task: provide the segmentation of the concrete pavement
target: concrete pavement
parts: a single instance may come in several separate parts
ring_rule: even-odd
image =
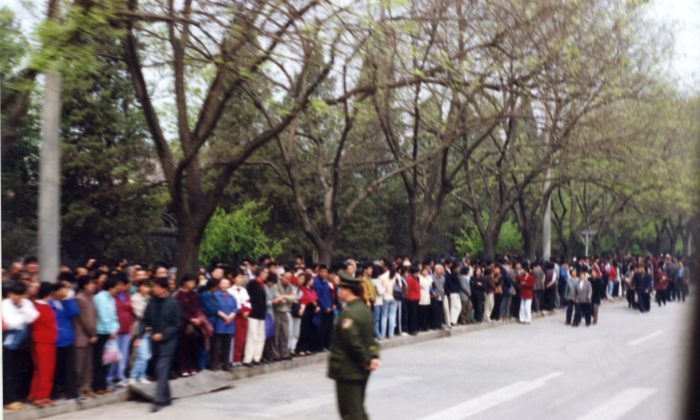
[[[620,303],[605,305],[600,309],[600,321],[598,326],[572,328],[564,325],[562,314],[537,320],[528,326],[515,324],[382,351],[382,367],[370,380],[367,403],[368,411],[372,419],[590,419],[603,420],[626,419],[678,419],[689,339],[686,332],[691,306],[697,301],[693,299],[684,304],[670,303],[664,308],[653,307],[651,313],[642,315]],[[178,400],[173,405],[155,414],[149,413],[149,405],[136,402],[125,402],[55,417],[69,419],[161,418],[176,419],[248,419],[283,418],[288,419],[337,418],[332,381],[325,378],[325,364],[315,364],[299,368],[236,381],[235,389]]]

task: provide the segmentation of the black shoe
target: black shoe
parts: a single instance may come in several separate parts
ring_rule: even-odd
[[[161,405],[154,404],[151,408],[151,413],[155,413],[159,411],[163,408]]]

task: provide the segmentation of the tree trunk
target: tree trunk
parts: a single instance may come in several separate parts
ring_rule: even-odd
[[[526,227],[523,229],[521,229],[521,234],[523,238],[523,249],[525,258],[532,260],[536,259],[536,248],[537,242],[535,237],[536,233],[530,227]]]
[[[38,224],[38,254],[40,265],[40,281],[45,282],[56,282],[60,263],[60,230],[61,156],[61,149],[59,133],[60,129],[61,99],[61,75],[55,67],[45,73],[44,93],[42,111],[42,142],[40,152],[40,166]]]
[[[334,250],[334,241],[325,241],[316,245],[318,255],[318,264],[324,264],[330,266]]]
[[[498,233],[493,229],[491,230],[487,230],[482,237],[484,247],[483,252],[483,256],[485,259],[492,260],[495,258],[496,252],[496,248],[498,237]]]
[[[416,226],[411,230],[412,234],[412,245],[413,257],[414,261],[418,262],[422,262],[425,258],[427,253],[428,247],[428,240],[429,234],[422,227]]]
[[[194,274],[199,264],[199,251],[204,228],[197,227],[192,220],[178,220],[178,227],[177,248],[176,263],[178,279],[187,274]]]

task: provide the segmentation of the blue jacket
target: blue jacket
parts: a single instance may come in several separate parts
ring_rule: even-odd
[[[219,303],[212,292],[205,290],[199,294],[200,307],[204,314],[207,318],[209,322],[212,326],[213,329],[218,318],[216,314],[220,309]]]
[[[320,307],[323,311],[330,309],[333,304],[331,292],[330,287],[327,282],[327,281],[319,277],[315,277],[312,289],[317,293],[318,299],[318,303]]]
[[[52,299],[48,302],[54,312],[56,319],[58,335],[56,347],[60,348],[73,345],[75,336],[72,320],[75,317],[79,315],[79,310],[74,299],[70,299],[58,301]]]
[[[219,311],[220,311],[227,315],[238,312],[238,307],[236,299],[231,294],[218,290],[214,292],[214,296],[219,306]],[[214,333],[219,334],[234,334],[235,330],[235,322],[230,322],[227,326],[222,318],[217,316],[214,324],[213,325]]]
[[[110,335],[116,333],[119,328],[119,324],[116,309],[116,304],[114,298],[107,291],[103,290],[96,295],[93,300],[97,316],[97,322],[96,326],[97,334],[102,335]]]
[[[502,291],[504,295],[510,294],[511,283],[511,279],[509,277],[508,272],[505,267],[501,265],[499,268],[501,272],[503,284],[502,282]]]

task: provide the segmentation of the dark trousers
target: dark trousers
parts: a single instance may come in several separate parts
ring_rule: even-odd
[[[210,369],[214,370],[223,368],[228,366],[228,358],[231,353],[231,342],[232,334],[214,334],[211,339],[210,356],[211,354]]]
[[[512,318],[519,318],[520,304],[521,300],[519,296],[515,295],[512,295],[511,298],[510,313]]]
[[[494,306],[491,314],[489,314],[490,319],[495,320],[499,320],[501,316],[500,309],[501,311],[501,302],[503,298],[503,294],[494,294]]]
[[[315,337],[317,336],[317,328],[313,323],[315,307],[312,303],[306,306],[306,307],[302,316],[299,337],[296,348],[296,352],[308,352],[314,350],[313,343],[317,341]]]
[[[586,324],[588,327],[591,323],[591,303],[576,303],[576,312],[574,318],[573,325],[578,326],[583,318],[585,318]]]
[[[405,301],[406,307],[406,321],[407,327],[406,329],[409,334],[415,334],[418,330],[418,301]]]
[[[21,349],[11,350],[3,348],[2,360],[3,364],[3,404],[6,405],[23,399],[27,396],[29,388],[29,382],[32,376],[31,367],[31,354],[29,349]]]
[[[327,313],[323,309],[320,315],[319,339],[321,348],[317,350],[329,349],[330,345],[332,330],[334,316],[333,312]]]
[[[418,328],[422,331],[427,331],[429,328],[431,316],[431,305],[418,305]]]
[[[542,304],[544,295],[544,290],[534,290],[533,295],[532,308],[532,312],[540,312],[542,308]]]
[[[663,305],[666,305],[667,299],[667,291],[663,290],[657,290],[656,293],[656,301],[659,307],[661,307],[663,302]]]
[[[54,376],[53,399],[57,399],[57,397],[62,396],[68,399],[72,399],[77,398],[75,356],[74,347],[71,345],[63,347],[58,347],[56,350],[56,367]]]
[[[574,312],[575,306],[575,304],[573,300],[567,300],[566,303],[566,325],[571,324]]]
[[[289,356],[288,340],[289,332],[289,312],[275,312],[274,317],[274,331],[273,354],[275,359],[283,359]]]
[[[180,373],[186,373],[198,371],[199,345],[200,339],[201,336],[194,334],[185,334],[183,330],[178,341],[177,362],[177,368]]]
[[[638,305],[640,312],[648,312],[650,309],[650,294],[643,291],[637,292],[638,296]]]
[[[484,310],[484,297],[473,294],[472,297],[472,301],[474,308],[474,317],[476,322],[480,324],[483,320]]]
[[[400,325],[400,332],[408,332],[409,329],[408,324],[408,304],[405,299],[397,302],[400,306],[399,307],[399,318],[396,325]]]
[[[443,313],[443,305],[442,301],[435,299],[431,299],[431,329],[441,329],[443,322],[444,318]]]
[[[551,311],[555,308],[556,292],[556,286],[552,286],[544,290],[544,297],[542,307],[541,309]]]
[[[560,280],[558,283],[558,292],[560,299],[560,308],[562,308],[566,307],[565,293],[566,289],[566,282]]]
[[[628,308],[634,308],[635,304],[635,300],[634,295],[635,297],[635,291],[632,289],[628,288],[626,292],[626,296],[628,303]]]
[[[349,381],[336,380],[336,397],[341,420],[361,420],[368,419],[364,406],[365,393],[368,379],[363,380]]]
[[[170,370],[173,363],[172,360],[172,356],[158,356],[156,360],[156,364],[155,368],[156,372],[156,392],[153,401],[155,405],[163,406],[171,404],[171,399],[169,383]]]
[[[102,360],[102,355],[106,344],[109,339],[109,335],[105,335],[99,334],[97,337],[97,341],[93,348],[93,382],[92,387],[94,392],[103,391],[107,388],[106,378],[109,367],[109,365],[103,365]]]

